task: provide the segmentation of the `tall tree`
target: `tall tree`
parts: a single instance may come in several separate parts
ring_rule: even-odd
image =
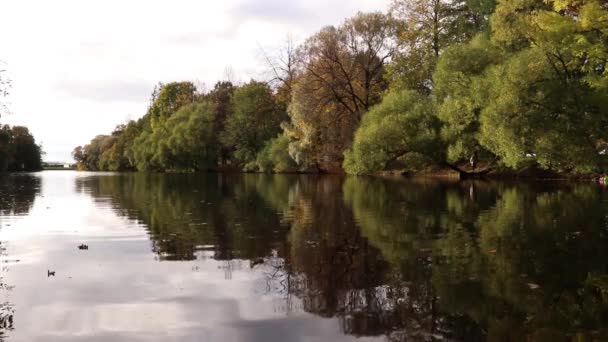
[[[234,113],[227,119],[225,129],[222,135],[222,144],[234,148],[234,157],[236,161],[247,169],[256,169],[255,162],[257,154],[264,146],[267,141],[277,136],[280,131],[280,125],[287,117],[285,112],[281,111],[268,84],[252,81],[234,91],[231,102]]]
[[[343,151],[350,146],[354,132],[365,112],[380,100],[381,96],[387,85],[383,77],[385,66],[394,53],[393,39],[395,26],[390,17],[380,13],[360,13],[339,27],[326,27],[305,42],[299,51],[299,61],[302,71],[293,86],[292,102],[290,110],[291,124],[285,126],[286,131],[295,141],[291,146],[292,154],[300,165],[307,166],[315,165],[321,168],[340,168]]]
[[[564,0],[560,1],[500,1],[492,20],[493,37],[498,45],[510,53],[505,62],[486,70],[490,102],[482,109],[480,121],[480,142],[503,159],[505,164],[512,167],[518,167],[527,160],[533,159],[543,167],[563,171],[598,171],[603,161],[608,139],[608,117],[605,112],[608,107],[608,73],[605,66],[608,60],[608,8],[605,0],[587,0],[577,1]]]
[[[154,128],[159,125],[184,105],[194,102],[197,96],[197,90],[194,84],[188,81],[182,82],[173,82],[166,84],[159,84],[153,93],[150,106],[148,110],[148,114],[150,117],[152,128]]]
[[[220,135],[225,129],[227,119],[232,116],[233,112],[231,101],[232,96],[236,88],[231,81],[222,81],[216,83],[213,90],[206,96],[211,102],[213,104],[215,113],[215,126],[214,130],[216,134],[216,140],[218,145],[221,145],[219,153],[220,163],[224,164],[228,161],[233,149],[233,146],[225,146],[220,143]]]
[[[8,167],[10,171],[37,171],[42,169],[42,152],[41,147],[37,144],[33,135],[32,135],[27,127],[19,126],[12,126],[12,139],[13,165]]]
[[[38,171],[42,169],[42,148],[36,143],[35,139],[27,127],[19,126],[13,126],[5,125],[0,128],[0,172],[9,171]]]
[[[291,35],[287,35],[283,45],[273,54],[269,54],[262,49],[262,52],[266,66],[268,69],[269,79],[269,83],[276,93],[278,103],[282,105],[286,108],[291,100],[293,85],[300,71],[298,65],[298,61],[297,48]]]
[[[469,40],[477,33],[485,29],[490,15],[494,6],[494,0],[393,0],[390,13],[399,22],[398,43],[398,52],[388,70],[393,87],[411,89],[416,90],[424,94],[429,94],[432,89],[432,75],[438,60],[442,52],[451,45]]]
[[[132,158],[129,150],[135,140],[142,130],[142,124],[135,121],[131,121],[124,125],[118,125],[112,133],[115,138],[111,146],[102,153],[100,160],[100,168],[104,170],[115,171],[135,171],[135,166],[132,162]]]
[[[213,105],[207,101],[203,101],[184,106],[154,130],[150,131],[145,130],[136,138],[132,148],[134,161],[138,170],[145,171],[198,171],[207,169],[215,166],[218,146],[215,142],[214,129],[214,114]]]

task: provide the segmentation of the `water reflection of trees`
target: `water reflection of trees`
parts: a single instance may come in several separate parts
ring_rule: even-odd
[[[378,311],[380,306],[375,295],[382,283],[383,274],[386,268],[378,250],[370,245],[360,234],[355,224],[352,211],[344,205],[341,196],[341,179],[324,177],[319,179],[310,179],[299,183],[299,194],[293,203],[290,217],[291,229],[288,240],[291,247],[288,257],[292,273],[297,281],[292,281],[290,291],[303,300],[304,310],[326,317],[351,315],[344,328],[355,333],[361,320],[373,316],[373,311]],[[375,324],[370,320],[367,325]],[[358,311],[364,315],[357,315]]]
[[[606,331],[601,331],[608,323],[608,304],[604,279],[608,270],[608,230],[606,197],[595,186],[579,185],[518,185],[479,183],[440,184],[384,181],[364,179],[349,179],[344,186],[346,200],[351,206],[364,234],[397,270],[398,279],[406,282],[407,300],[423,302],[437,302],[422,313],[424,317],[436,312],[436,333],[459,340],[533,341],[562,340],[575,337],[582,342],[606,338]],[[475,189],[476,196],[470,197],[470,187]],[[416,308],[424,308],[423,303],[417,303]]]
[[[39,177],[27,174],[15,175],[17,174],[0,174],[0,216],[23,215],[29,213],[34,203],[35,197],[39,194],[41,185]]]
[[[39,177],[27,174],[0,174],[0,224],[6,217],[17,216],[22,216],[28,214],[32,208],[34,204],[36,196],[40,193],[41,185],[41,181]],[[10,301],[0,303],[0,342],[9,339],[8,333],[14,329],[14,317],[15,313],[14,306]],[[7,258],[6,249],[0,241],[0,263],[2,263],[2,272],[6,271],[7,267],[4,262]],[[13,287],[5,283],[3,278],[0,276],[0,292],[5,293],[12,290]]]
[[[150,233],[154,251],[164,260],[190,260],[200,257],[211,256],[217,260],[246,259],[264,256],[283,239],[286,227],[280,224],[280,218],[275,209],[265,204],[257,190],[260,182],[265,182],[264,178],[235,175],[178,175],[146,174],[128,174],[116,176],[96,176],[77,179],[77,188],[90,194],[99,201],[112,206],[122,215],[141,222],[146,226]]]
[[[606,195],[594,186],[544,183],[532,185],[482,182],[446,183],[442,182],[306,176],[228,175],[125,175],[81,179],[78,186],[130,218],[143,222],[150,231],[155,251],[163,258],[185,260],[207,255],[220,260],[249,259],[248,266],[267,276],[266,291],[279,298],[281,311],[303,310],[324,317],[338,317],[343,333],[359,336],[385,335],[389,341],[431,341],[441,339],[461,341],[536,341],[573,339],[589,341],[604,338],[608,324],[608,231]]]

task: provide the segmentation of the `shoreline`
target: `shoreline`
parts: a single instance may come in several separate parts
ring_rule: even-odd
[[[455,181],[482,180],[495,181],[513,181],[517,180],[526,181],[582,181],[599,182],[599,179],[605,176],[598,174],[573,174],[548,172],[540,173],[529,173],[524,171],[518,172],[493,172],[479,176],[473,177],[460,177],[458,172],[448,169],[442,169],[412,172],[396,171],[385,171],[361,175],[350,175],[345,172],[323,172],[303,171],[269,172],[243,171],[236,169],[219,169],[196,171],[166,171],[162,172],[150,171],[100,171],[53,168],[46,168],[46,169],[35,171],[23,171],[1,172],[0,175],[34,173],[46,171],[60,171],[93,172],[124,173],[125,174],[133,173],[150,174],[200,174],[204,173],[211,174],[249,174],[272,175],[295,175],[324,176],[363,177],[401,179],[433,179]]]

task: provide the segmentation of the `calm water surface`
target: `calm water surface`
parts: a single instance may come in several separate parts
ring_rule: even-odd
[[[46,172],[34,175],[0,175],[0,340],[7,341],[517,341],[608,341],[608,191],[594,184],[540,183],[447,182],[306,176],[230,175],[165,175]],[[78,250],[79,244],[88,244],[89,250]]]

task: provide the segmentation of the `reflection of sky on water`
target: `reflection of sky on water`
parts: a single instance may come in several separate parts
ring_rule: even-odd
[[[209,258],[188,262],[159,262],[151,250],[151,245],[144,227],[117,216],[109,205],[94,201],[88,195],[75,193],[73,173],[51,173],[42,174],[42,189],[28,216],[5,218],[0,222],[10,222],[10,226],[3,225],[0,236],[6,251],[7,268],[3,273],[4,282],[15,287],[10,291],[1,291],[2,302],[13,302],[15,309],[15,330],[8,333],[11,341],[97,341],[120,340],[208,341],[338,341],[355,339],[340,333],[337,320],[319,318],[296,309],[302,304],[292,303],[288,311],[284,300],[276,294],[269,294],[263,268],[250,269],[248,261],[217,261]],[[80,243],[89,245],[89,251],[77,250]],[[56,271],[56,277],[47,277],[47,270]]]
[[[215,175],[139,174],[105,175],[65,172],[45,172],[36,176],[0,176],[0,260],[3,266],[0,281],[0,341],[71,341],[368,341],[372,335],[387,341],[559,341],[564,340],[595,341],[607,336],[608,303],[606,190],[587,183],[463,182],[424,180],[268,175]],[[83,242],[90,247],[85,252],[76,248]],[[55,277],[47,277],[47,269],[57,272]]]

